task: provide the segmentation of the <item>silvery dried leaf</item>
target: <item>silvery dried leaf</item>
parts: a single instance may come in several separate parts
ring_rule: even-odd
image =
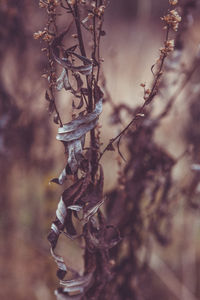
[[[61,58],[58,56],[57,45],[55,46],[54,44],[53,50],[53,54],[55,61],[61,65],[65,68],[72,71],[82,73],[80,74],[86,75],[90,75],[92,72],[93,67],[92,60],[89,59],[83,56],[79,55],[72,51],[67,51],[67,54],[70,54],[75,56],[83,62],[84,64],[79,66],[75,66],[66,58]]]
[[[97,120],[92,121],[92,122],[80,125],[77,129],[68,133],[63,132],[62,134],[60,133],[57,134],[56,139],[65,142],[69,142],[71,141],[80,139],[83,136],[88,132],[93,129],[96,125],[98,120]],[[58,128],[61,129],[61,128],[62,127]]]
[[[119,236],[117,238],[113,239],[112,240],[108,242],[104,241],[103,242],[98,239],[95,235],[90,232],[89,231],[88,235],[90,239],[90,242],[96,247],[94,248],[103,249],[110,249],[117,245],[121,239]]]
[[[62,225],[63,224],[65,223],[65,218],[67,214],[67,210],[64,202],[62,196],[61,197],[59,202],[58,205],[56,212],[56,216]]]
[[[94,111],[84,116],[80,116],[70,122],[63,125],[63,127],[61,127],[58,129],[58,133],[67,133],[75,130],[81,125],[85,123],[85,124],[89,123],[98,118],[102,111],[102,99],[101,99],[96,103]]]
[[[83,209],[83,207],[79,205],[71,205],[67,207],[67,208],[78,212]]]
[[[64,181],[65,181],[67,176],[66,172],[66,168],[64,168],[62,172],[58,178],[59,185],[60,183],[62,185]]]
[[[66,146],[68,154],[68,164],[73,174],[74,173],[76,172],[82,159],[82,152],[83,150],[85,137],[86,133],[93,129],[96,125],[98,121],[99,116],[102,111],[102,99],[101,99],[96,103],[94,111],[83,116],[81,115],[74,120],[68,123],[63,125],[63,127],[58,128],[58,133],[56,137],[59,140],[66,143]]]
[[[80,160],[81,162],[82,154],[82,140],[75,140],[73,141],[68,143],[67,147],[68,155],[68,163],[71,169],[72,173],[75,173],[78,167]]]
[[[66,179],[67,178],[66,167],[65,167],[61,173],[58,178],[54,178],[50,181],[52,182],[62,185]]]
[[[200,164],[192,164],[191,166],[191,170],[196,171],[200,171]]]
[[[84,292],[84,288],[80,286],[77,286],[73,287],[65,287],[63,288],[63,292],[72,293],[76,293],[80,294]]]
[[[56,290],[54,293],[55,293],[57,300],[81,300],[82,296],[83,295],[79,295],[71,296],[67,294],[65,294],[61,292]]]
[[[64,79],[66,72],[66,71],[64,67],[61,73],[56,82],[56,87],[59,92],[64,86]]]
[[[54,123],[59,124],[59,117],[57,113],[54,115],[53,121],[54,119]]]
[[[65,77],[64,75],[63,83],[65,90],[73,90],[69,81],[68,73],[66,69],[65,71],[66,71]]]
[[[64,286],[66,288],[74,288],[72,287],[82,288],[83,290],[82,289],[82,293],[84,289],[84,288],[88,287],[88,286],[91,282],[93,274],[94,273],[88,273],[87,275],[81,276],[77,278],[70,280],[60,280],[60,284]]]
[[[87,223],[92,216],[98,211],[99,207],[103,204],[104,200],[99,201],[96,205],[95,205],[89,208],[88,207],[84,208],[84,209],[82,220],[85,222],[83,223]]]
[[[53,249],[53,248],[50,249],[51,253],[52,257],[53,257],[57,265],[59,270],[61,270],[65,272],[64,275],[67,271],[67,268],[64,261],[63,257],[59,255],[55,254],[54,250]]]
[[[69,237],[72,239],[74,239],[78,237],[76,230],[73,223],[72,217],[73,213],[72,215],[73,211],[72,210],[68,210],[68,212],[66,218],[66,231],[67,231],[66,233],[68,236]]]

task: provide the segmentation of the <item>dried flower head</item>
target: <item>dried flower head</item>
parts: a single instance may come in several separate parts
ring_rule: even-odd
[[[169,26],[175,31],[179,30],[178,29],[179,24],[181,21],[181,17],[178,13],[176,9],[172,10],[165,16],[161,18],[162,20],[166,22],[168,26]]]
[[[68,4],[73,5],[75,4],[76,0],[67,0]]]
[[[40,8],[44,8],[47,7],[47,3],[43,2],[45,1],[40,0],[39,2],[39,6]]]
[[[165,47],[161,48],[160,47],[160,52],[163,54],[167,55],[174,50],[174,40],[167,40],[165,43]]]
[[[33,35],[34,39],[36,39],[36,40],[43,37],[46,33],[46,31],[37,31],[39,32],[35,32]]]
[[[58,0],[45,0],[47,1],[43,0],[40,0],[39,3],[39,7],[42,8],[48,7],[50,5],[54,7],[59,5],[60,3],[60,1]]]
[[[47,42],[48,42],[52,41],[53,37],[53,36],[46,32],[43,37],[42,39]]]
[[[174,40],[168,40],[165,44],[165,46],[169,53],[170,52],[174,50]]]
[[[178,0],[169,0],[170,5],[176,5],[178,2]]]
[[[99,16],[100,18],[104,13],[105,9],[105,5],[100,5],[102,6],[96,7],[93,9],[94,13],[95,14]]]
[[[148,95],[152,92],[151,91],[150,89],[146,89],[145,92],[146,95]]]

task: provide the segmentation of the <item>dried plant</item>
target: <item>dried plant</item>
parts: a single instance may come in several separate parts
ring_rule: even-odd
[[[99,208],[103,202],[103,171],[99,163],[99,134],[95,128],[102,110],[103,94],[99,86],[99,80],[101,63],[100,52],[100,38],[106,33],[102,30],[104,10],[108,1],[40,1],[40,6],[46,8],[49,16],[48,23],[45,29],[34,34],[35,39],[42,38],[49,45],[44,49],[47,53],[50,69],[47,75],[49,82],[49,89],[46,93],[46,98],[50,104],[50,111],[56,113],[54,119],[60,126],[58,130],[57,139],[63,142],[68,159],[67,164],[59,177],[51,181],[62,185],[69,176],[75,182],[63,192],[56,213],[56,219],[53,223],[48,238],[51,245],[51,252],[58,266],[57,274],[60,280],[60,284],[64,286],[55,292],[58,299],[79,298],[84,297],[98,299],[106,286],[111,276],[109,257],[109,249],[119,241],[119,235],[115,228],[108,226]],[[72,239],[81,239],[85,241],[85,268],[84,275],[80,276],[75,270],[71,270],[74,279],[64,280],[68,268],[61,257],[55,253],[56,244],[61,233]],[[79,103],[76,107],[74,100],[73,105],[74,109],[78,111],[84,107],[77,117],[73,116],[73,120],[65,125],[62,121],[55,102],[55,91],[63,88],[73,95],[73,99],[79,99]],[[58,7],[69,14],[73,21],[64,32],[59,33],[56,23],[56,18]],[[74,38],[79,42],[66,49],[63,44],[64,39],[74,24],[76,31]],[[86,54],[86,44],[84,40],[83,31],[87,32],[92,43],[92,49],[87,49],[88,54]],[[82,233],[78,236],[74,223],[74,218],[82,224]],[[85,138],[87,133],[90,133],[90,146],[85,149]],[[56,80],[56,63],[62,67],[61,74]],[[106,241],[107,231],[112,236]],[[74,292],[77,296],[69,296]]]
[[[183,33],[188,27],[181,25],[181,31],[177,31],[183,17],[182,24],[187,16],[189,2],[183,6],[181,12],[176,8],[178,1],[169,0],[169,8],[167,13],[162,19],[166,33],[163,45],[160,49],[160,56],[152,67],[153,81],[149,89],[143,82],[141,86],[144,90],[144,102],[141,107],[133,109],[123,104],[117,107],[112,101],[113,111],[113,118],[116,124],[121,121],[121,112],[124,108],[128,113],[131,120],[117,136],[111,139],[104,149],[100,151],[100,130],[98,124],[99,117],[102,112],[102,104],[105,97],[100,86],[100,81],[106,93],[105,79],[101,71],[100,40],[105,34],[103,28],[104,12],[108,4],[106,0],[85,1],[81,0],[40,0],[39,5],[47,11],[48,19],[45,29],[34,34],[35,39],[41,38],[47,45],[42,49],[47,54],[49,65],[48,73],[43,75],[48,79],[48,89],[45,96],[49,104],[49,111],[54,114],[54,122],[59,125],[57,139],[63,143],[67,159],[67,163],[60,175],[51,182],[62,185],[68,180],[73,182],[62,193],[56,212],[56,218],[52,225],[48,237],[51,247],[51,253],[58,267],[57,275],[60,280],[61,287],[54,291],[57,299],[121,299],[136,299],[142,295],[140,288],[140,279],[146,267],[150,253],[151,236],[154,236],[162,245],[166,245],[171,239],[170,231],[173,208],[176,203],[174,194],[176,187],[172,178],[172,170],[177,161],[157,145],[153,137],[155,132],[161,121],[169,112],[182,89],[189,83],[199,63],[199,56],[195,57],[189,69],[185,72],[185,76],[175,92],[168,100],[165,108],[155,119],[152,114],[152,104],[159,93],[165,90],[165,81],[170,70],[179,65],[180,52],[183,48],[181,40]],[[102,167],[100,161],[105,152],[114,150],[114,143],[117,142],[118,153],[124,159],[119,147],[122,136],[126,142],[129,153],[129,158],[124,168],[121,167],[119,174],[119,186],[108,195],[105,205],[106,217],[100,209],[104,201],[103,190],[104,179]],[[72,240],[76,239],[84,249],[84,270],[83,275],[66,265],[63,258],[56,251],[57,242],[61,233]],[[57,105],[58,92],[64,89],[72,98],[73,115],[70,122],[63,121]],[[59,23],[59,17],[65,13],[69,16],[65,24]],[[75,41],[66,47],[65,45],[72,37]],[[139,255],[142,250],[145,254],[143,258],[139,261]],[[71,279],[64,279],[67,273],[71,273]],[[88,146],[86,142],[86,135],[90,136]],[[76,229],[81,226],[81,233]]]

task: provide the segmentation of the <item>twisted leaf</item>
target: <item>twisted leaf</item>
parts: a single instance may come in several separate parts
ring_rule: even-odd
[[[67,294],[62,292],[62,290],[57,290],[53,293],[55,293],[57,300],[81,300],[82,296],[83,295],[78,294],[80,295],[70,296]]]
[[[65,90],[70,90],[72,89],[71,85],[69,81],[68,74],[68,72],[64,67],[58,79],[57,80],[57,90],[59,91],[63,88],[65,88]]]
[[[96,103],[94,111],[84,116],[80,116],[78,117],[74,120],[68,123],[63,125],[63,127],[58,128],[58,133],[56,137],[59,141],[65,142],[67,151],[68,153],[68,164],[73,174],[77,171],[79,164],[83,158],[82,155],[85,139],[85,137],[86,133],[93,129],[96,125],[98,121],[99,116],[102,111],[102,99],[101,99]]]
[[[81,276],[77,278],[70,280],[60,280],[60,284],[64,286],[64,289],[62,289],[66,292],[78,292],[83,293],[85,288],[88,287],[91,282],[93,273],[88,273],[87,275]]]
[[[92,72],[93,65],[91,60],[83,56],[79,55],[73,51],[69,50],[65,51],[67,55],[71,55],[76,57],[83,62],[83,65],[75,66],[66,58],[60,58],[59,56],[59,52],[58,45],[59,47],[61,43],[63,38],[66,33],[67,32],[64,32],[56,38],[54,40],[52,43],[52,53],[55,60],[58,63],[68,70],[75,71],[73,72],[78,72],[84,75],[90,75]]]

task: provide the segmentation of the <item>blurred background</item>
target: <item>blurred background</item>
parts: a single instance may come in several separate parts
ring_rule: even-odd
[[[45,10],[39,9],[38,1],[12,0],[0,0],[0,164],[1,168],[0,177],[1,202],[0,223],[0,275],[1,280],[0,299],[5,300],[13,299],[18,300],[50,300],[55,299],[53,292],[57,286],[56,267],[49,253],[49,245],[46,238],[57,207],[58,200],[63,188],[48,182],[57,176],[62,169],[65,158],[63,146],[55,139],[57,128],[48,112],[48,104],[44,99],[46,80],[40,76],[47,70],[46,56],[41,51],[41,42],[33,40],[33,33],[44,28],[46,20]],[[102,56],[104,60],[104,70],[108,91],[115,104],[126,103],[132,107],[143,104],[143,91],[140,85],[143,81],[148,84],[152,81],[151,67],[159,56],[159,49],[162,45],[164,37],[163,25],[160,19],[166,12],[169,0],[111,0],[105,15],[104,27],[106,34],[102,41]],[[145,291],[145,299],[172,299],[193,300],[200,298],[200,222],[198,206],[188,206],[180,198],[174,212],[172,242],[166,247],[160,247],[155,242],[149,273],[143,283]],[[199,96],[189,98],[186,91],[181,100],[182,105],[176,105],[172,112],[162,123],[155,136],[155,141],[176,159],[184,152],[188,143],[196,145],[195,160],[199,163],[200,139],[200,111]],[[190,56],[196,51],[200,38],[199,7],[193,10],[193,21],[184,38],[186,42],[185,63],[190,62]],[[110,192],[116,185],[118,165],[111,152],[104,154],[103,162],[105,177],[105,193]],[[180,186],[186,187],[194,179],[189,167],[190,161],[184,157],[177,165],[174,171],[174,177]],[[102,139],[104,143],[117,134],[122,127],[110,126],[111,105],[106,103],[101,119],[102,129]],[[76,252],[78,258],[80,251],[73,245],[65,255],[70,264],[80,268],[82,260],[70,255]],[[199,91],[199,73],[194,80],[197,95]],[[199,201],[200,187],[195,184],[198,188],[194,195],[195,203]],[[162,104],[162,94],[157,101],[158,110]]]

